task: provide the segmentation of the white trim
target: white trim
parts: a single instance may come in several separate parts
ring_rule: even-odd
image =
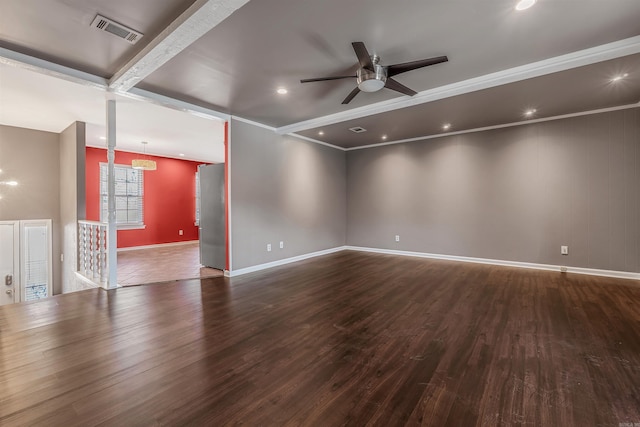
[[[300,139],[317,144],[325,146],[342,151],[347,151],[345,148],[341,147],[328,143],[311,138],[300,135],[296,133],[289,133],[291,134],[287,134],[287,136],[294,137]]]
[[[572,273],[617,278],[640,280],[640,273],[586,268],[565,266],[542,264],[502,260],[488,259],[471,257],[447,255],[407,251],[382,249],[365,247],[351,246],[346,246],[345,249],[349,250],[374,253],[415,257],[473,263],[522,268],[561,272],[565,268],[567,273]]]
[[[412,97],[404,96],[381,102],[280,127],[275,130],[281,134],[287,134],[324,126],[421,104],[472,92],[545,75],[638,53],[640,52],[640,35],[629,38],[520,66],[458,82],[423,91]]]
[[[305,254],[293,257],[271,262],[231,271],[225,271],[225,277],[234,277],[267,269],[288,264],[291,263],[337,252],[347,249],[348,248],[344,246],[324,250]]]
[[[230,115],[208,108],[203,107],[173,98],[138,88],[133,88],[126,92],[118,92],[118,95],[132,99],[143,101],[176,110],[188,113],[195,116],[211,120],[218,120],[225,121],[229,120]]]
[[[296,133],[290,133],[286,135],[288,136],[304,140],[310,142],[322,145],[343,151],[346,151],[346,149],[335,145],[304,136],[300,135]],[[277,128],[273,127],[257,122],[244,118],[236,116],[231,116],[232,118],[240,122],[251,125],[268,130],[280,134],[277,130]]]
[[[137,230],[146,229],[146,225],[144,224],[134,224],[129,223],[125,224],[117,224],[117,230]],[[106,223],[101,223],[104,224],[108,224]]]
[[[231,177],[232,173],[231,152],[232,136],[232,122],[230,119],[227,123],[227,138],[225,150],[226,150],[225,163],[225,168],[227,168],[227,173],[225,177],[225,187],[226,206],[225,215],[229,215],[226,219],[228,228],[224,231],[227,233],[228,243],[228,261],[229,269],[233,270],[233,250],[232,203],[232,194],[231,187],[232,181]],[[229,182],[226,182],[227,178]],[[228,270],[224,271],[228,273]]]
[[[556,116],[537,119],[526,120],[504,124],[496,125],[452,132],[424,136],[405,139],[354,147],[346,148],[345,151],[350,151],[385,146],[439,138],[463,134],[478,132],[504,128],[528,125],[538,123],[576,117],[615,111],[634,108],[640,108],[640,101],[639,103],[593,110]]]
[[[0,225],[9,225],[13,227],[13,248],[12,246],[13,254],[13,285],[14,303],[18,303],[22,301],[22,289],[23,285],[21,281],[21,258],[22,260],[20,233],[20,221],[0,221]],[[2,278],[4,284],[5,278]]]
[[[117,252],[125,252],[138,250],[158,248],[187,245],[190,244],[199,243],[199,240],[191,240],[187,241],[173,242],[167,243],[137,246],[122,248],[117,248]]]
[[[277,128],[270,126],[254,121],[241,117],[233,115],[232,114],[231,119],[236,120],[240,122],[248,124],[265,129],[275,132]]]
[[[226,270],[223,270],[224,277],[231,277],[230,271],[225,269]]]

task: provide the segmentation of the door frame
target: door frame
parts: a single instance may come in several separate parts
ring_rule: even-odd
[[[0,221],[0,225],[13,225],[13,235],[13,287],[14,303],[18,303],[22,301],[22,294],[21,271],[20,261],[21,257],[20,248],[20,221]],[[4,278],[0,278],[3,280],[2,285],[4,289]]]

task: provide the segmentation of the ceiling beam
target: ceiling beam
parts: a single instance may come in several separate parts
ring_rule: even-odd
[[[412,97],[403,96],[325,116],[299,122],[277,128],[276,132],[280,134],[288,134],[382,113],[422,104],[463,94],[516,82],[570,69],[613,59],[629,55],[640,53],[640,36],[633,37],[532,63],[423,91]]]
[[[214,119],[226,121],[230,119],[229,115],[221,112],[155,93],[135,88],[127,92],[115,93],[109,89],[107,79],[35,57],[0,47],[0,65],[5,65],[42,74],[48,76],[57,78],[84,86],[93,88],[107,92],[112,92],[107,95],[107,99],[115,99],[114,95],[118,95],[137,100],[151,103],[187,113],[207,119]]]
[[[97,76],[55,63],[4,48],[0,47],[0,64],[31,71],[72,82],[85,86],[93,87],[102,90],[106,90],[108,86],[108,81],[101,77]]]
[[[118,71],[114,75],[109,82],[109,86],[112,90],[126,92],[205,34],[222,22],[234,12],[250,0],[196,0],[192,5],[166,28]]]

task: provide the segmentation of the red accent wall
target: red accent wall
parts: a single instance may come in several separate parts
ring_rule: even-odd
[[[157,161],[157,171],[144,171],[144,217],[145,229],[118,231],[118,248],[149,245],[194,240],[198,240],[198,227],[194,225],[195,217],[195,175],[198,165],[203,163],[147,155],[144,157]],[[107,163],[107,149],[86,147],[86,206],[87,220],[100,221],[99,162]],[[140,154],[115,151],[115,164],[130,165],[133,159],[140,158]],[[184,234],[178,235],[181,228]]]

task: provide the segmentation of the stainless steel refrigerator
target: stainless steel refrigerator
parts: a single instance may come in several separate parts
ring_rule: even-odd
[[[213,165],[200,165],[198,168],[199,174],[200,196],[200,216],[199,229],[200,251],[200,263],[204,266],[224,270],[226,258],[225,241],[225,208],[224,175],[224,164],[217,164]]]

